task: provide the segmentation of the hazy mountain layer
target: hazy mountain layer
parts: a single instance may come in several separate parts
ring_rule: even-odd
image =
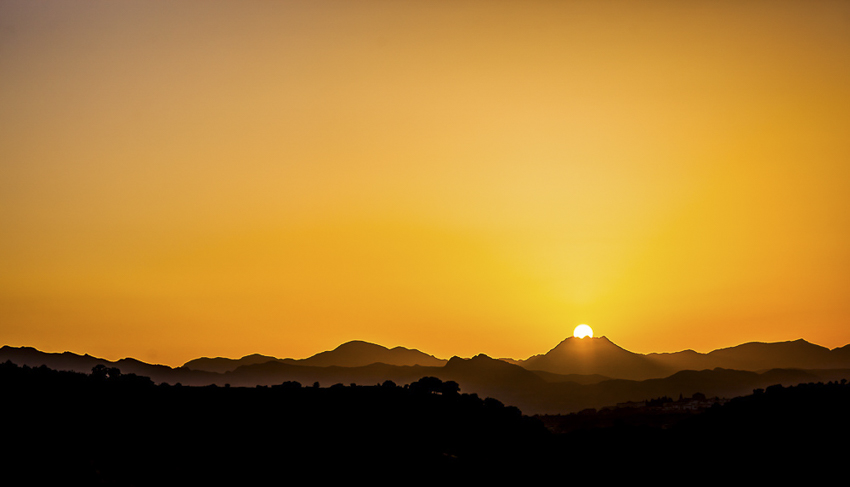
[[[183,367],[190,369],[221,373],[232,371],[243,365],[250,365],[268,362],[278,362],[292,365],[356,367],[379,363],[401,366],[431,366],[438,367],[444,365],[447,361],[419,351],[401,347],[389,348],[363,341],[353,341],[342,344],[332,351],[321,352],[305,359],[278,358],[256,354],[246,356],[240,359],[219,358],[203,358],[195,359],[185,363]]]
[[[777,343],[751,343],[703,354],[687,351],[671,354],[636,354],[623,349],[602,337],[590,339],[568,338],[547,353],[514,364],[481,355],[468,359],[455,357],[445,362],[419,351],[398,347],[391,349],[364,342],[352,342],[303,360],[281,359],[260,355],[250,355],[238,360],[219,358],[196,359],[179,368],[149,364],[129,358],[113,362],[91,356],[69,353],[45,353],[29,347],[16,348],[7,346],[0,349],[0,360],[33,367],[44,365],[57,370],[68,370],[87,373],[98,364],[118,368],[124,373],[146,376],[158,383],[255,387],[259,385],[274,385],[289,381],[310,385],[317,382],[324,386],[338,384],[374,385],[389,381],[402,385],[430,376],[459,383],[464,392],[495,397],[528,413],[562,413],[663,396],[691,395],[697,391],[710,396],[733,397],[777,383],[785,385],[850,378],[849,347],[830,350],[801,340]]]
[[[605,337],[580,339],[573,337],[569,337],[545,354],[533,356],[518,364],[528,369],[544,371],[559,374],[577,374],[586,375],[597,374],[610,377],[630,379],[636,379],[652,377],[662,377],[675,371],[661,363],[652,362],[646,356],[628,351],[616,345]]]
[[[597,374],[610,377],[636,380],[665,377],[682,370],[699,370],[719,368],[754,371],[761,371],[777,368],[821,369],[850,368],[850,346],[830,350],[801,339],[787,342],[767,343],[754,342],[717,350],[704,354],[689,350],[673,353],[636,354],[617,346],[605,337],[581,339],[570,337],[548,352],[517,363],[525,368],[559,374]]]

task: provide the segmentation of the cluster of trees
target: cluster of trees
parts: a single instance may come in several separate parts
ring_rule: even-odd
[[[473,472],[490,466],[527,457],[521,445],[538,444],[549,435],[541,423],[496,400],[460,393],[458,383],[427,377],[403,387],[389,382],[373,386],[358,386],[304,387],[293,381],[270,387],[193,387],[153,383],[150,379],[122,373],[117,369],[97,366],[90,375],[19,366],[0,363],[1,414],[12,421],[5,440],[17,448],[9,464],[36,484],[65,483],[135,485],[158,484],[164,479],[188,485],[261,482],[296,469],[311,469],[329,476],[334,471],[356,476],[369,472],[419,472],[423,478]]]
[[[840,441],[850,433],[850,386],[845,381],[785,387],[776,385],[664,428],[646,421],[618,422],[551,435],[539,419],[523,416],[519,410],[495,400],[461,392],[457,383],[426,377],[402,387],[389,381],[371,386],[305,386],[293,381],[270,387],[189,387],[154,383],[149,379],[101,366],[86,374],[16,366],[10,362],[0,365],[0,413],[5,421],[4,444],[13,450],[3,457],[5,473],[23,478],[23,484],[144,485],[181,484],[238,485],[271,481],[284,484],[296,472],[308,472],[319,480],[353,478],[429,481],[503,479],[512,474],[533,475],[566,470],[573,481],[611,479],[621,474],[627,481],[669,473],[712,476],[757,472],[758,478],[809,465],[841,465],[847,450]]]

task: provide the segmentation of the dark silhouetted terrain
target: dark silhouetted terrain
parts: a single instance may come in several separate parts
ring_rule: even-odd
[[[5,346],[0,349],[0,361],[10,360],[19,365],[39,366],[88,373],[95,364],[118,368],[124,372],[150,377],[157,384],[163,383],[202,386],[213,384],[220,386],[249,387],[295,381],[305,384],[319,383],[324,386],[338,383],[368,386],[390,380],[400,384],[410,383],[426,376],[457,382],[464,391],[500,398],[530,414],[553,414],[573,412],[652,397],[690,395],[698,391],[711,396],[734,397],[774,384],[791,385],[801,383],[850,379],[850,363],[847,346],[831,351],[804,341],[746,344],[705,354],[689,351],[672,354],[641,355],[629,352],[602,337],[590,339],[568,338],[548,353],[514,363],[481,355],[468,359],[454,357],[446,362],[418,351],[399,347],[392,349],[365,342],[353,341],[303,360],[282,359],[254,354],[238,360],[222,358],[199,358],[177,368],[149,364],[130,358],[112,362],[86,355],[46,353],[27,347],[16,348]],[[736,365],[742,369],[726,368],[722,364]],[[627,376],[644,377],[640,379],[622,378]],[[545,367],[552,370],[531,370]]]
[[[3,475],[17,485],[285,485],[297,478],[314,482],[366,481],[380,484],[391,483],[532,482],[558,475],[565,483],[631,481],[687,477],[690,483],[800,479],[815,483],[827,478],[846,461],[850,388],[845,382],[811,383],[790,387],[775,385],[697,413],[654,410],[648,407],[586,412],[542,420],[529,417],[496,399],[463,393],[456,382],[426,376],[403,387],[390,382],[372,386],[306,387],[294,382],[255,388],[156,385],[149,379],[98,364],[89,375],[0,363],[0,413],[5,420]],[[659,398],[646,404],[666,405],[670,398]]]
[[[424,377],[404,388],[389,382],[374,386],[306,387],[290,382],[270,387],[195,387],[156,385],[149,379],[98,365],[91,375],[17,366],[8,362],[0,366],[0,388],[4,399],[0,408],[5,419],[4,444],[14,451],[5,457],[4,475],[22,475],[31,484],[200,485],[204,483],[238,485],[256,482],[290,483],[296,472],[307,473],[314,479],[399,475],[405,472],[425,480],[460,471],[473,471],[480,466],[526,458],[528,453],[523,446],[537,444],[548,435],[541,423],[496,400],[460,393],[457,384]]]
[[[597,374],[613,378],[638,379],[669,375],[670,369],[662,364],[658,364],[650,360],[646,356],[627,351],[613,343],[605,337],[579,339],[574,337],[569,337],[545,354],[534,356],[518,364],[530,370],[539,370],[559,374],[579,374],[586,375]]]

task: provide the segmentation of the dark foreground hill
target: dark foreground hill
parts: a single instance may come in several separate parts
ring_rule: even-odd
[[[495,482],[501,484],[518,479],[531,482],[555,476],[571,483],[680,479],[699,484],[718,481],[795,479],[818,482],[843,465],[847,451],[844,441],[849,433],[850,387],[845,382],[815,383],[790,387],[774,386],[715,407],[666,429],[647,421],[580,427],[565,435],[550,434],[540,422],[497,400],[459,392],[457,384],[426,377],[403,387],[390,383],[374,386],[303,387],[295,382],[256,388],[195,387],[156,385],[149,379],[98,366],[90,375],[0,364],[0,413],[5,420],[2,473],[13,485],[285,485],[297,480],[321,483],[362,480],[375,484],[448,484]]]
[[[306,387],[290,382],[271,387],[237,388],[156,385],[149,379],[98,365],[91,375],[17,366],[9,362],[0,365],[0,413],[6,422],[2,441],[13,453],[4,457],[3,475],[22,478],[15,485],[226,485],[287,484],[306,475],[316,482],[351,477],[404,478],[409,475],[425,481],[500,464],[532,461],[524,445],[539,445],[549,435],[541,423],[496,400],[460,393],[456,383],[425,377],[403,388],[389,382],[374,386]]]
[[[628,472],[626,478],[677,479],[693,485],[722,484],[786,485],[793,483],[812,485],[837,485],[844,482],[848,449],[846,442],[850,429],[850,385],[843,382],[810,383],[789,387],[775,385],[732,400],[722,406],[718,405],[670,426],[654,424],[653,415],[662,414],[647,408],[641,417],[633,416],[603,427],[593,427],[595,413],[572,415],[578,418],[578,427],[569,434],[557,435],[552,449],[567,457],[581,458],[582,469],[597,472],[613,469],[617,472]],[[580,426],[584,415],[586,427]]]

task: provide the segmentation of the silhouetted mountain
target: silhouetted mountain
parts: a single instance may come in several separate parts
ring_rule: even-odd
[[[17,347],[3,346],[0,350],[0,362],[9,360],[18,365],[26,365],[32,367],[37,367],[43,365],[55,370],[74,371],[76,372],[87,373],[91,371],[92,367],[99,364],[109,364],[110,362],[103,359],[96,358],[89,355],[80,355],[69,352],[57,353],[45,353],[31,347]]]
[[[625,350],[604,337],[579,339],[570,336],[544,355],[533,356],[526,360],[499,359],[501,363],[515,364],[532,371],[548,382],[576,382],[584,384],[598,382],[606,378],[619,378],[635,380],[666,377],[680,370],[699,370],[719,368],[740,370],[761,371],[778,368],[821,369],[850,369],[850,345],[832,350],[801,340],[773,343],[748,343],[703,354],[690,350],[673,353],[638,354]],[[47,354],[29,347],[16,348],[5,346],[0,350],[0,359],[10,359],[15,363],[36,366],[43,364],[55,369],[87,372],[95,365],[119,366],[122,370],[150,377],[156,381],[179,382],[189,384],[220,383],[222,374],[235,371],[241,367],[272,362],[296,366],[333,367],[361,367],[376,363],[399,366],[443,367],[448,362],[417,350],[398,347],[392,349],[362,341],[353,341],[341,345],[333,350],[319,353],[306,359],[282,359],[258,354],[248,355],[239,359],[205,357],[192,360],[175,369],[160,365],[153,365],[128,358],[114,362],[86,355],[79,355],[70,352]],[[348,379],[355,373],[338,372],[326,375]],[[240,381],[251,382],[244,371],[237,375]]]
[[[845,345],[847,346],[837,348],[830,351],[831,358],[834,360],[833,367],[842,368],[844,364],[850,363],[850,345]]]
[[[793,341],[770,343],[752,342],[718,350],[703,354],[690,350],[668,354],[647,354],[647,358],[667,369],[683,370],[688,369],[698,370],[715,367],[756,371],[774,368],[802,368],[806,369],[823,368],[850,368],[850,352],[839,349],[831,350],[800,339]]]
[[[651,361],[643,355],[630,352],[616,345],[604,337],[580,338],[570,337],[566,339],[544,355],[533,356],[520,364],[526,369],[544,371],[559,374],[577,374],[586,375],[597,374],[612,377],[631,379],[639,379],[651,377],[661,377],[673,371],[669,368]]]
[[[165,382],[174,383],[178,382],[196,385],[206,385],[214,383],[222,375],[209,372],[191,370],[179,368],[174,369],[164,365],[154,365],[130,358],[121,359],[117,361],[111,361],[86,355],[75,354],[70,352],[56,353],[46,353],[31,347],[15,347],[5,346],[0,349],[0,363],[9,360],[16,364],[37,367],[44,365],[55,370],[89,373],[95,365],[103,365],[107,367],[116,367],[126,374],[133,374],[148,377],[158,383]]]
[[[396,366],[378,363],[360,367],[341,367],[335,366],[319,367],[296,365],[279,362],[269,362],[240,367],[236,370],[222,375],[221,380],[225,380],[232,385],[277,384],[287,381],[297,381],[303,384],[318,382],[323,385],[330,385],[335,383],[368,385],[379,384],[387,380],[400,384],[410,383],[424,376],[430,376],[457,382],[465,392],[476,393],[482,396],[504,397],[514,390],[543,386],[545,382],[535,373],[514,365],[482,355],[468,359],[454,357],[443,367],[408,366]]]
[[[389,349],[364,342],[350,342],[328,352],[303,360],[282,360],[260,355],[247,356],[240,360],[220,359],[199,359],[193,362],[207,368],[228,367],[243,362],[250,362],[223,373],[147,364],[130,358],[113,362],[89,356],[70,353],[44,353],[29,347],[16,348],[7,346],[0,348],[0,363],[8,359],[19,365],[40,366],[87,373],[96,365],[118,368],[122,373],[149,377],[156,383],[192,385],[271,386],[292,381],[307,385],[317,382],[324,386],[335,384],[375,385],[388,381],[403,385],[427,376],[458,383],[465,392],[498,398],[531,414],[575,411],[666,395],[692,394],[696,392],[727,397],[744,394],[757,388],[778,383],[790,385],[809,381],[850,379],[849,366],[830,369],[821,364],[842,365],[848,346],[832,351],[801,341],[772,344],[747,344],[706,354],[689,351],[677,354],[647,356],[626,351],[603,337],[592,339],[568,338],[548,353],[522,362],[523,367],[482,355],[467,359],[456,357],[438,366],[395,365],[371,361],[376,357],[388,360],[417,362],[428,355],[402,348]],[[679,371],[675,363],[695,364],[699,361],[733,363],[741,367],[759,367],[770,363],[810,364],[806,370],[763,367],[764,373],[719,368]],[[363,366],[313,365],[308,364],[355,363],[372,362]],[[638,379],[607,379],[607,377],[634,377]]]
[[[363,341],[350,341],[339,346],[333,350],[319,353],[305,359],[283,359],[257,354],[249,355],[239,359],[220,358],[203,358],[195,359],[185,363],[183,367],[191,369],[220,373],[235,371],[238,367],[269,362],[277,362],[294,365],[325,367],[329,366],[350,367],[358,367],[378,363],[402,366],[412,366],[416,365],[437,367],[444,365],[446,361],[424,353],[418,350],[401,347],[388,348],[383,346]]]
[[[446,361],[424,353],[418,350],[404,348],[399,346],[392,349],[364,341],[350,341],[339,346],[333,350],[319,353],[308,358],[289,362],[301,365],[317,366],[322,367],[327,366],[356,367],[379,363],[402,366],[415,366],[413,365],[436,367],[445,365]]]
[[[787,342],[767,343],[754,342],[717,350],[704,354],[689,350],[673,353],[638,354],[623,349],[604,337],[578,339],[571,336],[544,355],[534,356],[518,364],[528,369],[561,374],[579,374],[584,375],[597,374],[610,377],[636,380],[665,377],[680,370],[699,370],[719,368],[754,371],[762,371],[775,368],[824,369],[833,368],[837,369],[850,368],[850,346],[830,350],[801,339]]]
[[[14,364],[36,367],[43,365],[55,370],[89,373],[93,367],[99,364],[112,367],[118,367],[124,372],[147,376],[156,375],[160,372],[173,369],[166,366],[148,364],[131,358],[126,358],[115,362],[91,356],[75,354],[71,352],[55,353],[45,353],[31,347],[22,347],[18,348],[5,346],[0,349],[0,362],[11,360]]]
[[[435,375],[444,380],[451,380],[457,382],[465,392],[474,392],[482,396],[498,397],[509,404],[513,404],[510,399],[503,399],[523,391],[533,391],[545,386],[545,382],[534,373],[515,365],[481,354],[469,359],[465,359],[458,357],[454,357]]]
[[[668,396],[677,397],[681,394],[688,396],[700,392],[711,396],[734,397],[774,384],[793,385],[806,382],[850,379],[850,370],[797,370],[775,369],[762,373],[724,369],[678,372],[667,377],[640,381],[618,379],[588,381],[584,375],[585,382],[567,381],[567,377],[545,372],[549,381],[542,379],[539,373],[482,355],[467,359],[454,357],[443,367],[401,366],[374,364],[362,367],[313,367],[274,362],[245,366],[221,376],[216,382],[250,386],[257,383],[271,385],[293,380],[308,385],[317,382],[324,386],[339,383],[369,385],[389,380],[399,384],[409,383],[423,376],[436,377],[444,381],[456,381],[464,392],[499,398],[503,403],[517,406],[527,414],[562,413],[609,406],[628,401],[639,401],[654,397]]]
[[[204,357],[191,360],[185,363],[182,367],[193,370],[205,371],[219,373],[223,373],[234,370],[240,366],[269,362],[270,361],[282,361],[275,357],[258,354],[251,354],[238,359],[219,357],[212,358]]]
[[[738,476],[751,457],[758,458],[758,478],[786,476],[787,466],[803,459],[806,468],[826,458],[828,465],[840,465],[845,453],[835,442],[850,432],[847,416],[850,369],[773,369],[763,372],[724,369],[679,371],[667,377],[640,381],[616,379],[584,384],[560,380],[558,374],[534,372],[481,354],[469,359],[454,357],[443,367],[401,366],[374,363],[363,367],[311,366],[272,361],[241,366],[224,374],[145,364],[131,358],[114,362],[73,354],[45,354],[32,348],[0,348],[0,395],[15,399],[0,402],[0,413],[11,420],[4,437],[14,450],[5,457],[11,473],[30,475],[31,484],[126,485],[266,483],[294,470],[319,471],[331,464],[339,477],[426,476],[432,482],[458,479],[458,472],[480,481],[482,475],[503,480],[505,473],[524,474],[543,465],[560,465],[567,459],[581,459],[582,467],[571,479],[598,480],[598,470],[615,465],[631,479],[641,468],[655,477],[664,465],[674,465],[677,479],[710,469],[715,473],[734,460],[728,474]],[[705,421],[689,422],[690,416],[665,429],[664,417],[625,406],[596,413],[587,409],[663,397],[752,396],[708,409]],[[545,434],[537,420],[520,416],[525,414],[579,412],[568,419],[601,418],[594,430],[580,426],[557,438]],[[165,377],[234,385],[267,382],[272,387],[176,387],[126,371],[143,368]],[[95,363],[90,375],[19,366],[3,362],[10,356],[30,362],[53,362],[75,367]],[[150,445],[180,445],[176,456]],[[602,341],[600,355],[620,353]],[[804,344],[790,345],[792,350],[809,350]],[[804,384],[788,391],[782,386]],[[320,379],[325,387],[312,387]],[[777,459],[759,457],[766,452]]]

